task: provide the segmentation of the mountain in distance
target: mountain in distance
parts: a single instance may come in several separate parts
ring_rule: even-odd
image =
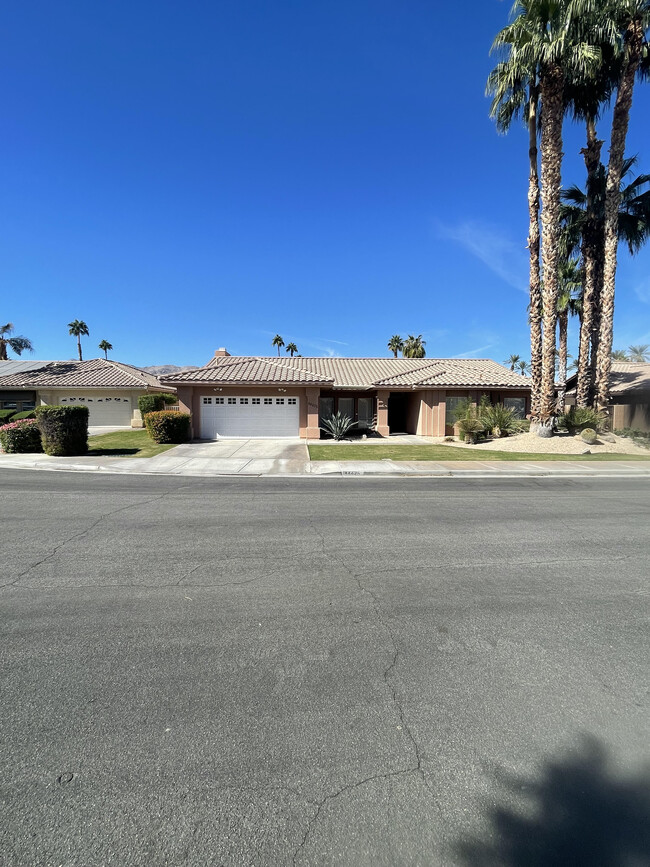
[[[188,366],[166,365],[160,365],[158,366],[151,366],[140,368],[143,370],[155,376],[160,376],[172,373],[179,373],[185,371],[198,369],[198,366]]]

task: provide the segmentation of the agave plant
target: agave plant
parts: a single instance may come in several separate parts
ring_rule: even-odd
[[[321,429],[332,436],[335,440],[339,441],[343,439],[352,427],[356,426],[357,423],[352,421],[350,417],[340,412],[337,412],[324,419]]]
[[[497,404],[484,407],[482,410],[481,416],[485,429],[490,431],[495,438],[506,436],[519,430],[519,421],[515,416],[515,412],[513,408],[506,407],[502,404]]]
[[[583,407],[571,406],[567,412],[562,414],[558,418],[558,427],[561,429],[566,429],[570,434],[574,435],[585,429],[592,429],[597,432],[603,429],[606,419],[603,414],[589,407]]]

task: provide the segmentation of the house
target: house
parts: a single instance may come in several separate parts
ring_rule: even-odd
[[[87,405],[89,409],[89,424],[100,426],[142,426],[137,397],[146,392],[159,392],[163,390],[159,380],[154,376],[128,364],[100,358],[86,361],[24,361],[12,360],[0,362],[0,409],[14,409],[18,412],[31,409],[40,404]]]
[[[610,385],[612,429],[616,430],[632,428],[650,433],[650,363],[611,361]],[[575,392],[577,381],[577,373],[567,380],[566,404],[575,404]]]
[[[318,438],[323,419],[338,411],[349,416],[360,430],[372,430],[383,437],[393,433],[410,433],[436,437],[453,433],[454,410],[463,399],[479,400],[485,393],[492,403],[503,402],[523,418],[530,410],[530,380],[488,359],[339,358],[325,357],[237,357],[220,348],[207,365],[201,368],[160,377],[164,387],[174,387],[178,394],[180,410],[191,413],[193,437],[203,439],[226,437],[289,437]]]

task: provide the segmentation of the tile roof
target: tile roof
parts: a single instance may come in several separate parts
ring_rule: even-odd
[[[124,388],[161,389],[161,384],[157,377],[130,365],[106,359],[95,359],[86,361],[59,361],[41,362],[37,368],[10,371],[3,376],[5,368],[1,366],[8,362],[0,362],[0,388],[53,388],[57,387],[72,388]]]
[[[489,359],[436,359],[299,357],[289,358],[221,356],[212,358],[204,368],[161,377],[163,383],[189,383],[274,384],[278,382],[297,384],[315,383],[335,388],[368,389],[380,387],[398,389],[412,389],[426,387],[488,387],[530,389],[530,380]]]
[[[611,395],[622,395],[627,393],[642,392],[646,393],[650,392],[650,363],[638,362],[625,362],[611,361],[610,390]],[[577,374],[573,374],[567,381],[568,390],[567,394],[574,394],[577,381]]]
[[[0,375],[1,377],[38,369],[48,364],[56,363],[52,361],[38,360],[10,359],[4,361],[0,361]]]

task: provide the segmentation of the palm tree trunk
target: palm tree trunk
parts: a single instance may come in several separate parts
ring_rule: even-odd
[[[598,353],[596,364],[596,408],[606,412],[609,402],[609,380],[611,368],[611,353],[613,340],[614,303],[618,237],[618,214],[620,203],[620,187],[626,139],[635,80],[643,46],[645,32],[638,16],[630,22],[625,33],[625,58],[617,93],[613,116],[605,201],[604,252],[604,261]]]
[[[596,173],[600,164],[600,154],[603,142],[597,139],[594,119],[590,117],[587,121],[587,145],[582,151],[587,171],[586,194],[586,217],[582,240],[583,278],[582,309],[578,356],[578,372],[576,392],[576,405],[584,408],[589,404],[592,382],[590,359],[590,346],[593,346],[598,333],[594,331],[594,316],[597,299],[597,255],[597,221],[594,212],[594,188]]]
[[[559,359],[558,382],[559,386],[558,390],[557,407],[558,414],[563,412],[566,392],[567,370],[568,344],[568,309],[558,315],[559,333]]]
[[[78,349],[79,361],[82,361],[82,351],[81,346],[80,335],[78,335]]]
[[[7,343],[3,338],[0,342],[0,360],[8,360],[7,351]]]
[[[540,234],[539,221],[540,199],[538,167],[537,130],[538,100],[537,86],[531,84],[529,95],[529,112],[528,121],[529,143],[529,186],[528,190],[529,222],[528,244],[529,254],[530,324],[532,390],[531,395],[531,417],[538,421],[541,401],[542,361],[541,281],[540,274]]]
[[[543,265],[542,314],[542,372],[539,435],[550,436],[556,411],[555,392],[555,367],[557,307],[558,288],[559,230],[561,195],[562,133],[563,109],[563,69],[557,64],[550,64],[544,69],[541,79],[542,103],[541,167],[542,227],[542,261]]]

